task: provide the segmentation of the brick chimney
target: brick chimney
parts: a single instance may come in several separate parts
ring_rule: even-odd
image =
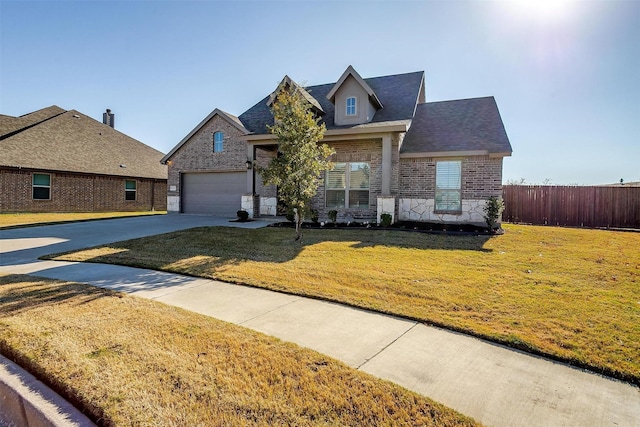
[[[103,123],[113,128],[114,128],[115,124],[115,116],[111,111],[111,109],[106,109],[106,111],[103,115]]]

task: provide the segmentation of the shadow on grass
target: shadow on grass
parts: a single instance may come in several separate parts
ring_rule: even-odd
[[[0,276],[0,316],[13,315],[36,308],[70,300],[75,300],[77,304],[85,304],[103,297],[117,295],[115,291],[82,285],[60,282],[42,281],[36,277],[17,275]]]
[[[244,262],[285,263],[293,260],[302,252],[316,245],[329,243],[346,244],[352,249],[379,248],[382,252],[386,248],[492,252],[484,246],[493,237],[488,235],[436,235],[393,230],[304,230],[302,241],[294,242],[295,233],[290,229],[267,228],[255,229],[244,229],[228,227],[200,227],[115,243],[92,249],[51,255],[42,258],[47,259],[124,265],[132,267],[152,269],[208,278],[215,278],[215,273]]]

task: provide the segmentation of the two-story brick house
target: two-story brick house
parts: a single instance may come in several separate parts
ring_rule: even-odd
[[[329,210],[338,210],[340,219],[379,220],[381,213],[389,213],[397,220],[478,223],[483,222],[483,206],[490,196],[502,196],[502,160],[512,152],[495,100],[491,97],[425,103],[424,71],[364,79],[350,65],[335,83],[299,88],[315,113],[320,116],[327,128],[323,142],[335,148],[334,169],[326,173],[312,204],[325,219]],[[238,117],[215,109],[161,160],[169,166],[168,210],[174,212],[218,214],[232,216],[242,207],[253,216],[276,214],[277,189],[263,186],[253,164],[265,165],[277,152],[276,141],[266,128],[274,122],[270,108],[282,86],[296,83],[286,76],[277,89]]]

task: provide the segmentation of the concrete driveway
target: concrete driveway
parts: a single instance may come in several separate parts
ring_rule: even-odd
[[[0,272],[23,273],[79,282],[114,289],[177,306],[247,327],[316,350],[343,361],[353,367],[391,381],[438,401],[476,419],[486,425],[501,426],[640,426],[640,390],[628,384],[461,334],[426,326],[420,323],[378,314],[331,303],[209,280],[129,267],[46,261],[38,261],[37,257],[45,254],[204,225],[230,225],[256,228],[266,224],[259,221],[241,224],[204,216],[171,215],[160,217],[144,217],[0,231]]]

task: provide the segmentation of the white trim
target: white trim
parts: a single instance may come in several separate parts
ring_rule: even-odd
[[[357,97],[353,96],[350,96],[346,98],[345,103],[345,116],[348,117],[357,117],[358,115],[358,106]],[[349,100],[353,100],[353,112],[351,115],[349,112],[350,107],[349,102]]]

